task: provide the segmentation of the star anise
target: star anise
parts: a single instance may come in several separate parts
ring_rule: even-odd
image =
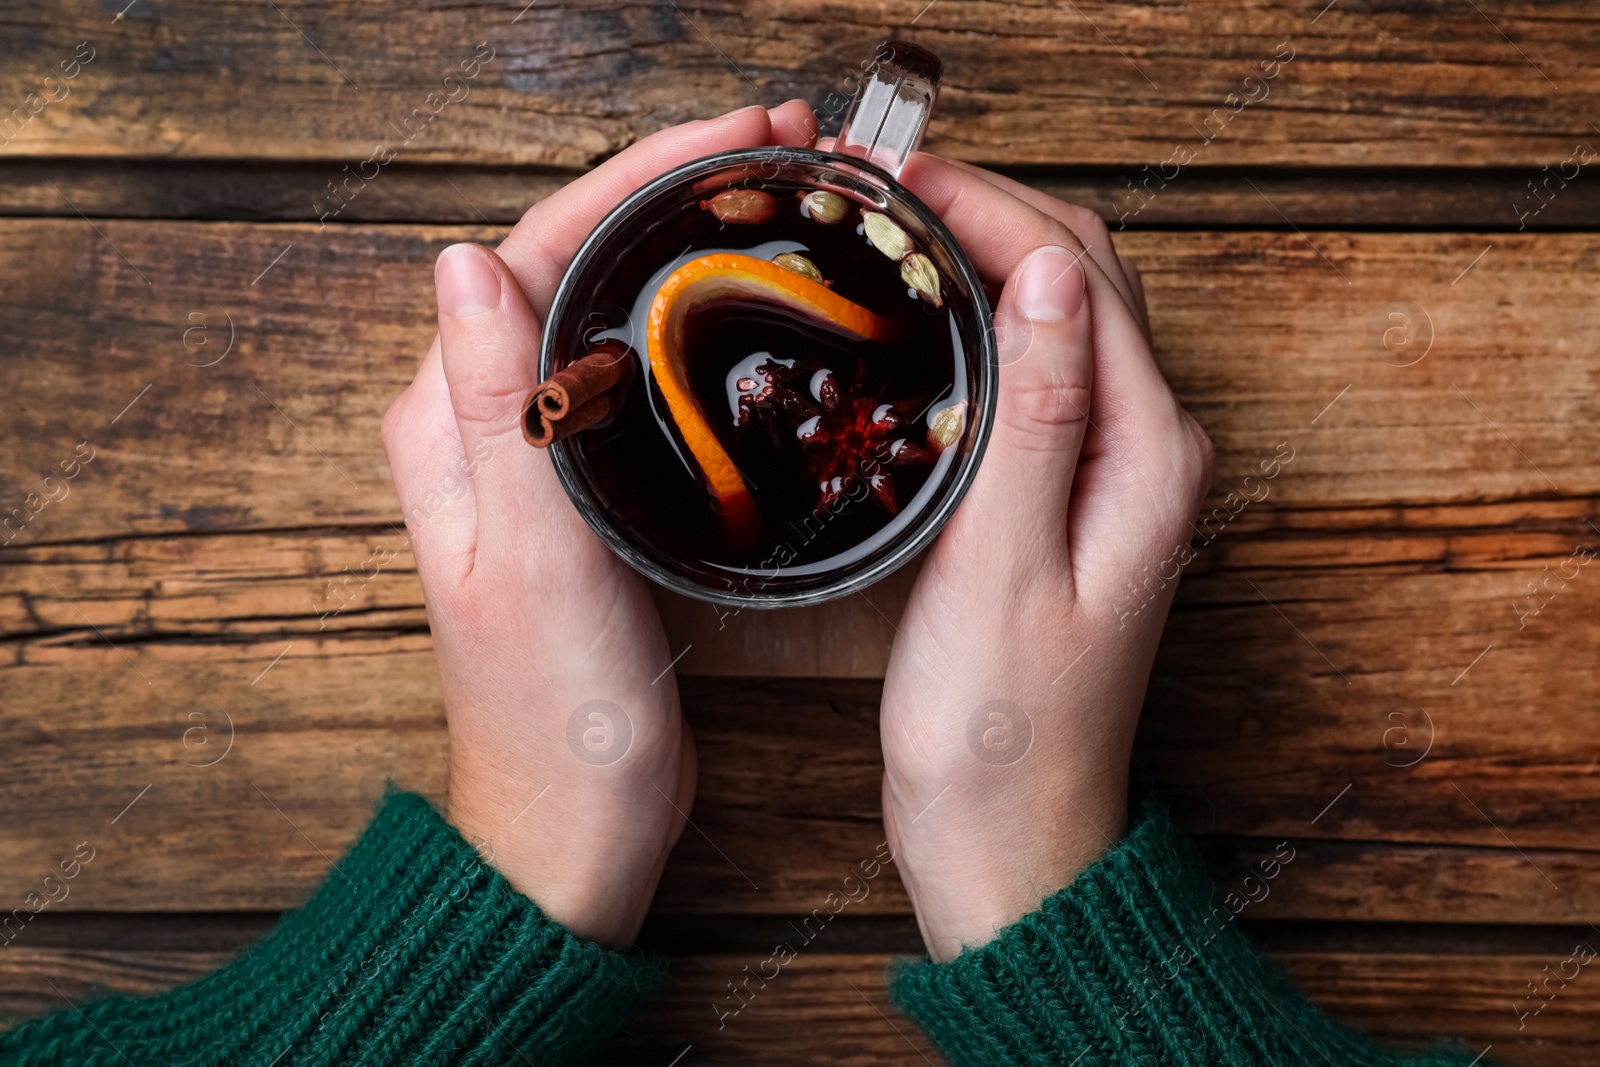
[[[818,509],[832,509],[859,481],[893,515],[899,511],[890,467],[929,465],[936,455],[910,442],[904,435],[909,418],[903,402],[886,402],[860,392],[862,370],[859,364],[850,383],[844,383],[817,357],[782,362],[770,357],[734,382],[737,397],[736,426],[745,427],[757,421],[765,424],[777,443],[785,431],[798,441],[804,457],[804,476],[819,487]]]

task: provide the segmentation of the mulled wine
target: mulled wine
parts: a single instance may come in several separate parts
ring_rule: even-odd
[[[627,197],[579,248],[555,295],[540,351],[543,382],[529,398],[524,426],[530,443],[547,448],[562,484],[594,531],[632,565],[671,589],[714,602],[761,606],[810,603],[852,593],[898,568],[930,544],[974,477],[994,410],[996,345],[982,288],[974,269],[941,221],[894,179],[921,139],[937,90],[940,61],[919,46],[890,40],[881,45],[831,152],[781,146],[731,151],[682,165]]]
[[[822,184],[770,168],[733,170],[684,185],[604,257],[607,267],[565,313],[573,328],[553,370],[598,349],[626,364],[600,422],[558,445],[611,523],[640,551],[732,599],[787,588],[810,589],[863,568],[949,504],[959,460],[969,450],[975,381],[968,350],[980,314],[945,248],[928,228],[845,182]]]

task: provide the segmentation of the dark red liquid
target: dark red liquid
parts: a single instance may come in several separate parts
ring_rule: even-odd
[[[570,441],[602,504],[655,554],[734,591],[785,578],[807,579],[854,566],[910,529],[920,514],[938,504],[960,447],[940,455],[927,441],[928,418],[967,397],[967,370],[956,315],[971,311],[941,276],[943,307],[934,307],[910,290],[895,261],[867,242],[856,203],[843,220],[828,226],[802,213],[798,186],[767,182],[777,208],[769,222],[738,225],[721,221],[699,203],[718,188],[687,197],[643,234],[594,293],[585,338],[617,337],[630,344],[643,371],[628,378],[621,410],[611,425],[578,434]],[[766,305],[747,301],[724,302],[693,313],[688,320],[684,350],[692,393],[749,488],[760,521],[739,529],[717,506],[649,371],[645,331],[650,303],[666,274],[691,259],[714,252],[736,252],[765,260],[789,250],[814,262],[835,293],[897,324],[894,343],[852,341]]]

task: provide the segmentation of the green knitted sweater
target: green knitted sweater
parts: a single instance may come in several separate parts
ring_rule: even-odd
[[[457,1064],[578,1063],[631,1014],[658,981],[658,969],[640,958],[611,952],[572,936],[521,895],[419,796],[395,792],[304,909],[285,917],[269,936],[222,970],[172,992],[144,998],[112,998],[29,1022],[0,1038],[0,1064],[165,1067],[172,1064],[296,1067],[331,1065]]]
[[[166,994],[141,998],[112,998],[32,1021],[0,1037],[0,1065],[326,1065],[580,1063],[628,1018],[660,979],[658,968],[638,955],[612,953],[572,936],[509,886],[421,797],[396,792],[310,902],[223,970]],[[955,1067],[1012,1065],[1070,1067],[1229,1065],[1256,1067],[1296,1065],[1462,1067],[1468,1059],[1443,1053],[1412,1060],[1380,1052],[1309,1005],[1243,941],[1226,909],[1215,909],[1204,873],[1158,807],[1146,805],[1125,840],[1037,911],[949,964],[911,963],[897,969],[891,989],[896,1003],[922,1025]]]
[[[910,963],[896,968],[890,990],[895,1003],[922,1026],[954,1067],[1386,1067],[1488,1067],[1487,1062],[1444,1049],[1415,1058],[1382,1051],[1363,1037],[1337,1025],[1304,998],[1246,942],[1232,917],[1246,906],[1238,893],[1217,901],[1198,858],[1158,805],[1145,803],[1126,837],[1068,886],[981,948],[969,949],[948,964]]]

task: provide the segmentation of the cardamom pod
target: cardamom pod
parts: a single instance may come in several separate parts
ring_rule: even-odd
[[[835,224],[843,220],[849,209],[849,203],[843,196],[824,190],[815,190],[803,197],[802,205],[805,213],[812,219],[818,222],[829,225]]]
[[[967,401],[961,401],[948,406],[933,414],[928,421],[927,442],[931,451],[938,454],[960,441],[963,432]]]
[[[774,198],[766,192],[747,189],[732,189],[700,202],[700,208],[709,211],[724,223],[739,225],[751,225],[765,223],[773,217],[776,207]]]
[[[877,212],[863,211],[862,215],[865,234],[871,244],[891,259],[898,261],[913,250],[912,242],[903,229],[886,215]]]
[[[910,252],[901,261],[901,279],[926,302],[937,308],[942,306],[939,274],[928,256],[919,252]]]
[[[784,252],[773,257],[774,264],[801,275],[820,284],[824,282],[824,278],[821,272],[814,263],[805,257],[791,252]]]

